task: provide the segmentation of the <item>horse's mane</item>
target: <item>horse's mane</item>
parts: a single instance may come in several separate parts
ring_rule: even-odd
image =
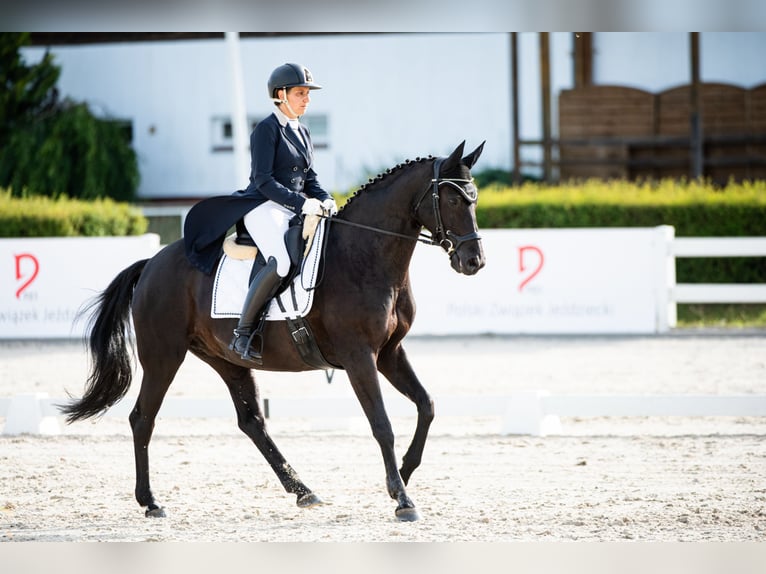
[[[435,157],[430,155],[426,157],[418,157],[413,160],[408,159],[385,171],[370,179],[353,193],[339,210],[342,211],[358,197],[359,195],[373,191],[396,174],[400,173],[406,168],[408,168],[416,164],[435,159]]]

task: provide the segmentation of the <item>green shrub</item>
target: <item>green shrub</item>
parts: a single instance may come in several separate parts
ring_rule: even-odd
[[[526,183],[516,188],[492,185],[480,189],[477,217],[480,227],[491,228],[558,227],[648,227],[665,224],[675,226],[677,236],[766,236],[766,181],[733,183],[722,189],[700,182],[680,182],[668,180],[657,183],[606,182],[595,180],[580,184],[553,186],[531,183]]]
[[[74,200],[63,196],[56,199],[39,196],[22,199],[12,197],[10,192],[0,190],[0,237],[58,237],[81,236],[114,236],[137,235],[145,233],[147,228],[147,221],[140,211],[126,203],[120,203],[108,198],[91,201]]]
[[[475,184],[480,188],[491,185],[510,185],[513,181],[513,172],[498,168],[488,168],[480,171],[472,171],[472,175],[474,179]],[[540,178],[527,174],[520,174],[521,182],[541,182]]]

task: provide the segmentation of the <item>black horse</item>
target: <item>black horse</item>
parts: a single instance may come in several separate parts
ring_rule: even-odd
[[[419,464],[434,414],[434,403],[412,369],[402,344],[416,314],[408,270],[417,240],[423,240],[422,228],[430,231],[429,241],[447,251],[453,270],[471,276],[484,267],[485,259],[475,217],[476,192],[470,172],[485,144],[463,158],[464,141],[447,158],[420,158],[399,165],[362,187],[331,220],[325,253],[323,281],[315,292],[313,306],[306,318],[324,358],[346,372],[383,454],[388,493],[397,502],[396,515],[400,520],[418,520],[418,514],[404,487]],[[135,497],[148,516],[165,516],[150,488],[148,448],[161,403],[188,350],[210,365],[223,378],[233,400],[239,427],[255,443],[287,491],[296,495],[299,508],[322,503],[284,458],[266,431],[258,390],[249,364],[228,348],[235,319],[212,319],[210,315],[213,277],[194,269],[185,255],[183,239],[166,246],[152,258],[136,262],[119,273],[96,300],[88,342],[92,362],[84,396],[60,408],[70,422],[98,415],[124,397],[132,381],[132,368],[129,354],[131,308],[138,356],[144,372],[138,399],[129,417],[133,435],[136,470]],[[399,469],[396,462],[394,435],[381,395],[378,373],[417,405],[416,431]],[[302,359],[284,322],[266,322],[262,370],[301,372],[312,369]]]

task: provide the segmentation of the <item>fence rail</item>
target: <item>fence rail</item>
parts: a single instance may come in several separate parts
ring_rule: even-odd
[[[736,237],[732,238],[675,238],[670,242],[669,256],[676,258],[739,257],[766,257],[766,237]],[[766,303],[766,285],[759,284],[705,283],[685,283],[677,284],[673,283],[670,287],[670,301],[676,303]]]
[[[652,417],[656,416],[687,417],[766,417],[766,395],[551,395],[544,391],[536,390],[499,395],[442,396],[434,399],[439,417],[497,418],[499,434],[537,435],[564,434],[559,417]],[[3,434],[11,435],[26,434],[60,435],[60,414],[55,406],[63,403],[65,399],[52,399],[42,392],[0,399],[0,417],[6,418]],[[364,415],[356,397],[327,397],[263,398],[263,407],[269,419],[302,418],[316,420],[342,420],[363,419]],[[230,418],[235,425],[236,415],[230,399],[169,397],[163,404],[158,416],[170,418]],[[385,396],[387,414],[392,417],[415,417],[416,409],[412,402],[398,395]],[[127,399],[107,411],[105,417],[127,417],[133,402]]]

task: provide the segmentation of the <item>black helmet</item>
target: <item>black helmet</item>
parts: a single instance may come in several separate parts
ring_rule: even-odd
[[[283,88],[298,87],[307,87],[310,89],[321,89],[321,86],[314,83],[312,74],[308,69],[303,66],[293,63],[286,63],[276,68],[271,74],[268,81],[268,90],[270,98],[276,98],[276,91]]]

